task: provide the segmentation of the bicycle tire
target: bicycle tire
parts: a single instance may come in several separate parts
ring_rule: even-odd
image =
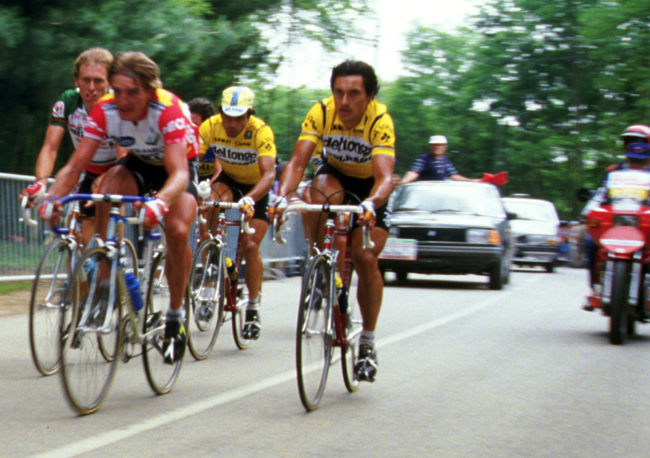
[[[196,360],[205,360],[216,343],[222,322],[224,306],[225,279],[221,248],[215,240],[209,239],[202,242],[195,254],[190,275],[191,282],[189,286],[191,299],[188,317],[188,325],[187,330],[189,351]]]
[[[147,289],[147,296],[143,325],[143,331],[145,338],[143,345],[143,361],[146,377],[150,386],[155,393],[160,395],[169,393],[176,382],[182,365],[182,358],[172,364],[165,364],[162,347],[164,338],[165,320],[165,314],[169,304],[167,280],[164,272],[165,252],[158,252],[153,260],[151,268],[150,279]],[[190,299],[187,287],[183,307],[187,308]],[[165,288],[167,292],[159,293],[153,290],[156,285],[160,288]],[[185,319],[189,315],[185,312]],[[186,320],[184,324],[187,330]]]
[[[65,304],[64,298],[69,279],[72,262],[73,253],[68,242],[64,239],[58,238],[48,244],[38,266],[36,271],[31,293],[29,315],[29,338],[32,358],[37,370],[44,376],[48,376],[57,372],[60,366],[60,323],[63,315],[61,309]]]
[[[238,282],[234,300],[235,302],[235,309],[232,313],[232,328],[234,341],[238,349],[243,350],[249,347],[252,341],[251,339],[248,339],[243,336],[243,332],[246,319],[246,310],[248,305],[249,297],[248,290],[242,279]],[[227,287],[230,287],[230,281],[227,282]]]
[[[356,379],[354,369],[358,356],[358,345],[363,323],[357,298],[357,294],[358,276],[353,268],[349,287],[347,291],[347,317],[345,325],[345,337],[347,341],[347,347],[341,347],[341,358],[343,378],[346,389],[350,392],[354,392],[358,389],[360,381]]]
[[[298,389],[301,401],[307,411],[312,411],[317,409],[325,389],[332,353],[332,324],[331,315],[333,304],[333,280],[331,276],[331,266],[328,257],[321,255],[316,255],[311,259],[303,281],[297,322],[296,345],[296,362]]]
[[[123,239],[119,242],[123,244],[124,251],[121,251],[123,257],[122,264],[126,269],[127,267],[132,271],[134,275],[139,276],[138,267],[138,259],[136,250],[132,242],[127,239]],[[116,355],[110,352],[115,349],[114,342],[106,342],[106,338],[102,334],[98,335],[99,347],[102,354],[107,361],[111,361]],[[127,317],[125,313],[121,324],[122,328],[122,335],[124,336],[128,335]]]
[[[106,283],[100,280],[100,275],[112,271],[113,265],[107,248],[96,248],[88,251],[82,255],[75,269],[66,299],[71,304],[69,318],[62,318],[61,339],[61,371],[65,393],[72,407],[79,413],[83,415],[94,413],[105,401],[115,375],[121,347],[121,298],[124,293],[113,274],[108,289],[104,289]],[[105,359],[99,347],[99,334],[113,336],[110,340],[114,346],[112,354],[117,355],[109,361]]]

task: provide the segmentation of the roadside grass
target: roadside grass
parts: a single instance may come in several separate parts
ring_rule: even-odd
[[[0,282],[0,294],[10,293],[10,292],[30,290],[32,287],[32,282],[28,281],[21,281],[19,282],[10,282],[4,283]]]

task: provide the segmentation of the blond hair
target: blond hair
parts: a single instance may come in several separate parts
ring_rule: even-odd
[[[150,90],[161,88],[163,87],[160,77],[160,71],[158,65],[151,59],[142,52],[134,51],[128,51],[117,55],[109,69],[108,79],[110,83],[114,76],[120,74],[141,81],[145,89]]]
[[[81,66],[87,64],[97,64],[104,65],[108,70],[112,65],[114,58],[111,52],[106,49],[99,47],[94,47],[83,52],[76,58],[73,69],[73,76],[78,79]]]

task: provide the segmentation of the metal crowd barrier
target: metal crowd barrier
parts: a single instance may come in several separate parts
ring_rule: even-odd
[[[22,190],[34,180],[34,176],[17,175],[0,173],[0,282],[32,280],[37,267],[45,248],[53,236],[47,225],[39,221],[39,226],[31,227],[19,221],[21,212],[18,196]],[[293,215],[285,227],[291,227],[285,233],[287,245],[280,245],[272,241],[271,228],[267,233],[261,245],[261,253],[265,269],[265,278],[277,278],[301,274],[307,250],[307,245],[303,234],[300,216]],[[228,256],[234,257],[236,239],[238,235],[236,227],[228,227],[227,234]],[[128,226],[126,234],[137,246],[137,229]],[[228,210],[227,218],[238,218],[240,213],[236,210]],[[192,230],[192,240],[196,237],[196,231]],[[191,240],[191,245],[196,248],[196,241]]]

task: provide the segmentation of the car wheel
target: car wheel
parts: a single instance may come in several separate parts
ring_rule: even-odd
[[[502,284],[506,286],[509,282],[510,267],[510,263],[504,262],[502,262],[503,266],[502,272]]]
[[[497,263],[493,265],[489,272],[489,288],[492,290],[501,290],[503,286],[503,274],[502,269],[503,259],[500,259]]]
[[[555,262],[552,261],[551,263],[545,265],[546,272],[548,273],[552,273],[554,272]]]
[[[399,270],[395,272],[397,279],[400,282],[404,282],[406,281],[408,276],[408,272],[403,270]]]

